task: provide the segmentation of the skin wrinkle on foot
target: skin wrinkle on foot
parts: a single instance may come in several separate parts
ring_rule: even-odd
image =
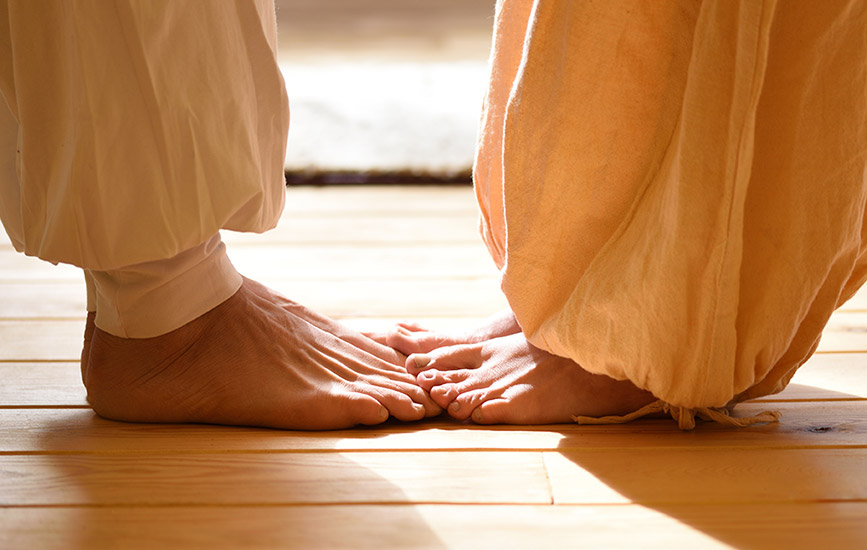
[[[93,314],[88,315],[82,359],[82,374],[91,404],[97,414],[110,419],[137,422],[190,422],[258,426],[291,429],[339,429],[361,424],[379,424],[391,416],[404,421],[413,421],[442,412],[403,368],[403,355],[283,297],[254,281],[244,278],[241,289],[227,301],[179,329],[154,338],[134,339],[116,337],[95,327]]]
[[[570,422],[576,414],[599,416],[628,413],[654,401],[653,396],[629,383],[589,373],[571,360],[555,356],[533,346],[524,337],[511,312],[506,311],[489,319],[487,323],[472,331],[450,335],[431,332],[415,324],[402,323],[378,340],[407,355],[406,368],[439,406],[459,420],[471,419],[478,423],[541,424]]]
[[[415,325],[403,324],[394,328],[385,341],[407,355],[407,371],[417,371],[417,382],[452,416],[462,420],[470,418],[477,423],[539,424],[576,422],[580,424],[618,424],[648,415],[661,413],[672,416],[682,429],[693,429],[696,417],[730,426],[743,427],[758,423],[777,422],[780,417],[779,411],[765,411],[749,417],[736,418],[724,409],[688,409],[673,407],[627,381],[617,381],[606,376],[591,374],[572,361],[553,355],[533,346],[521,334],[503,329],[511,325],[498,322],[496,317],[473,333],[454,336],[438,335]],[[553,374],[582,373],[585,378],[570,384],[547,386],[542,385],[551,378],[551,373],[533,376],[545,363],[552,362],[561,364]],[[457,387],[475,377],[482,380],[484,394],[478,403],[469,402],[472,412],[468,415],[459,399],[468,395],[478,397],[479,387]],[[498,363],[495,359],[497,353],[485,355],[483,346],[492,346],[501,350],[510,346],[521,351],[506,361]],[[466,342],[475,342],[479,362],[467,364],[466,358],[457,357],[471,348]],[[523,367],[529,367],[530,379],[522,383],[510,380]],[[588,407],[595,412],[570,414],[567,410],[581,410]],[[508,395],[510,390],[520,396],[523,401]],[[500,414],[490,414],[496,405]],[[479,334],[491,336],[486,342]],[[490,398],[490,389],[498,397]],[[492,376],[485,377],[485,372],[493,372]],[[557,412],[550,411],[552,404]]]

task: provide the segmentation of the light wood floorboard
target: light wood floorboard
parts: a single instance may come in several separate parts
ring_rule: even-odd
[[[817,353],[800,369],[785,392],[738,406],[736,416],[779,409],[782,422],[736,430],[702,422],[693,432],[681,432],[671,420],[647,419],[621,426],[475,426],[438,418],[412,425],[391,421],[380,427],[326,432],[299,432],[200,425],[126,424],[99,419],[88,407],[77,364],[83,328],[84,284],[77,268],[50,265],[17,253],[3,234],[0,238],[0,548],[595,548],[866,548],[867,537],[867,290],[861,291],[832,316]],[[384,330],[401,319],[418,319],[434,328],[469,327],[505,306],[495,269],[478,237],[473,193],[469,187],[291,188],[282,224],[268,235],[224,234],[234,262],[243,273],[261,280],[303,303],[364,330]]]
[[[780,449],[838,447],[858,448],[867,447],[867,401],[848,402],[758,403],[740,405],[737,415],[751,415],[766,410],[780,410],[785,421],[738,431],[703,423],[700,431],[683,434],[670,420],[640,420],[625,426],[590,426],[563,425],[520,427],[476,427],[438,418],[409,426],[392,421],[387,426],[328,432],[282,432],[273,430],[192,425],[129,424],[103,420],[86,409],[46,409],[16,408],[0,410],[0,454],[107,453],[186,453],[213,450],[222,452],[245,451],[295,452],[457,450],[522,450],[686,448],[741,449],[771,448]]]
[[[74,407],[85,406],[85,390],[81,383],[80,370],[77,360],[72,359],[64,361],[12,361],[0,362],[0,380],[6,381],[0,388],[0,408],[19,407]],[[867,369],[853,369],[851,365],[863,358],[859,353],[816,354],[799,369],[789,386],[781,393],[760,398],[754,401],[767,403],[787,401],[849,401],[867,399]]]
[[[345,548],[470,549],[585,548],[670,550],[674,548],[704,549],[741,548],[748,549],[863,548],[866,541],[863,522],[867,514],[867,503],[822,503],[689,505],[650,507],[639,505],[576,506],[566,505],[384,505],[278,506],[65,507],[0,508],[0,546],[7,548],[41,548],[47,550],[77,548],[117,548],[149,550],[155,548],[213,549],[256,549],[295,548],[332,550]]]

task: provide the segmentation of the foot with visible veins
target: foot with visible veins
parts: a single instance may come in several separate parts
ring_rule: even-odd
[[[439,414],[440,410],[403,367],[404,357],[399,353],[283,297],[260,284],[245,278],[241,287],[230,299],[184,326],[156,338],[134,339],[119,338],[94,327],[89,314],[82,360],[82,374],[89,400],[97,414],[110,419],[138,422],[194,422],[296,429],[333,429],[378,424],[391,416],[408,422]]]
[[[530,344],[521,332],[484,341],[439,348],[426,353],[416,353],[409,356],[406,363],[408,372],[416,374],[419,385],[430,393],[431,398],[454,418],[464,420],[470,418],[480,424],[547,424],[572,422],[572,416],[602,416],[627,414],[655,400],[651,393],[639,389],[628,381],[617,381],[607,376],[591,374],[569,359],[553,355]],[[397,348],[407,353],[409,348]]]

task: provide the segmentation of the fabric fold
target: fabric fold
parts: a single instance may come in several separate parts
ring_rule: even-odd
[[[529,342],[552,353],[572,359],[590,372],[628,381],[654,394],[669,411],[696,411],[715,419],[729,403],[781,391],[798,367],[816,350],[821,332],[835,308],[864,283],[867,272],[867,177],[867,4],[854,0],[839,0],[819,6],[808,2],[740,1],[619,2],[503,0],[497,10],[491,86],[487,93],[474,174],[484,240],[501,270],[501,286]]]
[[[286,91],[276,58],[276,22],[273,1],[201,3],[162,0],[103,2],[48,0],[41,2],[0,2],[0,26],[6,23],[10,33],[0,41],[0,87],[12,116],[0,119],[3,146],[12,141],[17,146],[1,156],[0,214],[13,242],[28,255],[102,271],[168,258],[204,243],[221,229],[262,232],[275,226],[282,210],[285,192],[283,169],[289,116]]]

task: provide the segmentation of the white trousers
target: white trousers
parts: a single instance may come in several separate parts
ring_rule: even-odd
[[[276,58],[276,22],[272,0],[207,2],[188,0],[49,0],[37,2],[0,0],[0,91],[6,104],[0,107],[0,218],[16,249],[48,261],[78,265],[88,273],[89,306],[97,311],[97,326],[122,337],[149,337],[171,331],[219,304],[237,290],[242,281],[229,262],[217,231],[221,229],[262,232],[276,225],[284,202],[283,162],[288,128],[288,101]]]

